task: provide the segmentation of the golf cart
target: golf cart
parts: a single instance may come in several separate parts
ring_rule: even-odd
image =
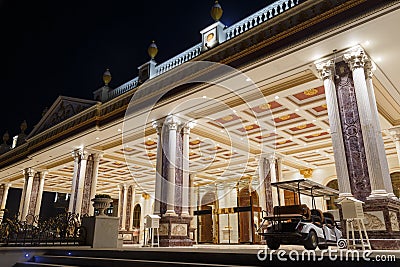
[[[326,249],[331,245],[336,245],[338,240],[342,237],[342,233],[338,228],[332,213],[326,212],[316,209],[315,198],[320,197],[336,196],[340,193],[338,191],[309,180],[303,179],[295,180],[272,183],[271,185],[277,189],[278,193],[278,206],[273,207],[273,214],[268,214],[262,213],[263,220],[257,231],[258,234],[265,237],[268,247],[275,250],[279,248],[281,244],[292,245],[302,245],[309,250],[315,250],[317,246],[321,249]],[[279,189],[286,190],[294,192],[295,201],[296,205],[282,206],[279,195]],[[312,197],[312,210],[305,204],[301,204],[301,195],[306,195]]]

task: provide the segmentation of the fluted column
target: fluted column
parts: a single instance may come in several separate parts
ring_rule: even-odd
[[[339,196],[340,198],[345,197],[352,197],[350,182],[349,177],[343,138],[339,109],[336,91],[334,80],[334,72],[335,64],[333,60],[330,60],[316,64],[316,67],[319,72],[320,76],[324,83],[330,127],[330,130],[334,154],[336,171],[338,179],[339,191],[340,191]]]
[[[161,135],[162,131],[162,123],[160,122],[154,122],[153,124],[153,128],[155,128],[157,132],[157,146],[156,167],[155,188],[155,199],[154,210],[154,214],[159,215],[161,214],[161,201],[162,179],[162,152],[162,139]]]
[[[189,169],[189,141],[190,129],[191,129],[190,125],[185,125],[183,128],[183,173],[182,194],[182,211],[181,215],[184,216],[189,216],[189,186],[190,188],[189,179],[190,172]]]
[[[44,188],[45,178],[48,173],[47,171],[41,171],[40,174],[40,178],[38,191],[36,200],[35,211],[34,215],[39,217],[40,213],[41,206],[43,193]]]
[[[86,171],[86,167],[89,154],[85,150],[81,150],[80,153],[80,168],[77,189],[76,196],[75,213],[81,215],[83,195],[85,181]]]
[[[6,207],[7,200],[8,196],[8,192],[11,185],[9,184],[4,184],[2,190],[3,188],[2,193],[0,207],[0,223],[2,222],[4,214],[4,210]]]
[[[267,175],[266,161],[265,157],[261,157],[259,160],[259,185],[260,188],[259,193],[259,197],[260,205],[263,211],[266,211],[267,209],[267,199],[266,195],[267,185]]]
[[[130,206],[130,210],[131,210],[129,221],[130,219],[129,224],[129,231],[133,231],[133,227],[134,213],[135,200],[136,194],[136,188],[133,184],[132,186],[132,194],[131,198],[132,200],[130,204],[129,202]]]
[[[25,220],[27,215],[28,215],[31,195],[33,183],[33,181],[35,173],[33,169],[32,168],[28,168],[24,170],[25,181],[24,186],[23,193],[21,197],[20,213],[21,217],[19,218],[23,221]]]
[[[391,180],[389,167],[388,163],[381,129],[379,116],[374,89],[372,78],[375,70],[375,67],[370,59],[368,58],[365,63],[364,67],[367,87],[368,96],[370,104],[370,109],[372,117],[372,123],[374,128],[376,144],[377,144],[379,159],[381,165],[382,175],[384,182],[385,188],[387,193],[390,198],[397,199],[397,198],[394,194]]]
[[[363,135],[363,139],[367,162],[368,170],[371,186],[371,193],[369,198],[387,198],[388,194],[385,188],[380,158],[379,157],[378,149],[376,140],[377,136],[373,124],[373,119],[371,111],[371,104],[369,99],[364,67],[368,58],[361,47],[358,47],[349,53],[344,55],[345,62],[348,63],[353,75],[353,79],[359,115],[360,123]]]
[[[102,158],[103,154],[104,153],[95,153],[97,154],[93,154],[93,173],[91,186],[90,191],[90,200],[94,198],[96,194],[97,182],[98,178],[98,174],[100,159]],[[93,205],[90,205],[89,208],[89,215],[92,216],[94,215],[94,209]]]
[[[123,187],[122,185],[118,185],[118,209],[117,213],[118,211],[118,217],[120,218],[119,222],[120,220],[120,226],[119,228],[121,231],[122,227],[122,216],[121,212],[122,214],[123,200]]]
[[[71,193],[70,198],[68,211],[72,213],[74,213],[75,209],[74,208],[76,201],[76,185],[78,181],[79,177],[79,166],[80,156],[80,152],[79,150],[75,150],[72,152],[72,156],[74,159],[74,168],[72,180]]]
[[[175,116],[169,116],[166,121],[168,127],[169,133],[169,140],[167,158],[169,163],[168,166],[168,182],[166,183],[167,193],[167,207],[166,216],[177,216],[174,209],[175,203],[175,179],[176,175],[175,171],[176,167],[176,156],[177,134],[177,130],[179,122]]]
[[[128,185],[124,184],[123,187],[123,199],[122,216],[122,223],[121,230],[126,230],[126,222],[127,208],[128,202],[127,204],[128,190]]]

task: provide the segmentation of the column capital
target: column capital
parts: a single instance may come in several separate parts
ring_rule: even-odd
[[[369,62],[369,59],[367,55],[365,53],[364,49],[359,46],[358,46],[354,48],[353,48],[348,52],[350,53],[345,53],[343,56],[344,61],[347,63],[352,71],[358,68],[364,68],[365,65],[368,60]]]
[[[315,65],[318,72],[321,80],[332,79],[333,79],[334,73],[334,68],[335,64],[333,60],[327,60],[329,61],[319,62],[315,64]]]
[[[395,127],[390,129],[389,128],[389,132],[392,137],[394,141],[400,141],[400,127]]]
[[[169,115],[166,119],[164,123],[166,125],[169,127],[169,130],[177,130],[178,126],[182,123],[181,122],[175,115]]]
[[[39,173],[40,173],[40,177],[41,179],[45,179],[45,178],[49,172],[48,170],[40,170]]]
[[[365,76],[367,78],[372,79],[374,73],[376,69],[376,67],[374,63],[368,58],[365,63],[365,68],[364,66]]]
[[[162,122],[164,121],[158,120],[157,121],[153,121],[152,124],[152,126],[156,131],[159,136],[161,133],[162,128],[164,123]]]
[[[35,170],[32,168],[27,168],[23,170],[23,175],[26,176],[33,177],[35,174]]]
[[[81,148],[77,149],[75,149],[72,153],[72,155],[74,158],[75,159],[87,160],[89,155],[90,155],[85,149]]]

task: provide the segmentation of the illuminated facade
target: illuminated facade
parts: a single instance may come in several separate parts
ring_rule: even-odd
[[[60,96],[26,137],[24,124],[15,147],[11,149],[6,135],[0,149],[3,153],[0,157],[1,208],[6,208],[9,188],[23,189],[18,212],[22,219],[29,214],[39,215],[43,191],[67,195],[68,210],[75,213],[92,215],[94,211],[90,201],[97,193],[110,194],[114,200],[113,215],[120,217],[120,231],[128,244],[143,240],[143,217],[148,214],[161,214],[161,246],[190,245],[194,242],[219,244],[260,243],[253,226],[260,223],[262,210],[271,210],[277,197],[271,190],[269,182],[305,178],[340,189],[340,197],[352,196],[365,202],[368,229],[372,245],[377,248],[400,248],[399,209],[400,135],[400,88],[398,36],[394,35],[400,22],[400,4],[395,1],[318,0],[312,1],[280,0],[227,28],[220,20],[223,11],[217,4],[211,13],[216,22],[201,32],[202,42],[160,65],[155,60],[158,50],[154,42],[149,48],[150,61],[139,67],[139,76],[114,89],[110,87],[111,74],[108,70],[103,75],[104,85],[94,93],[94,101]],[[191,80],[185,74],[187,62],[220,62],[240,71],[242,76],[231,77],[228,71],[216,77],[213,67],[190,70]],[[319,209],[334,209],[332,198],[316,202]],[[292,192],[282,192],[282,197],[288,205],[295,204]],[[218,83],[234,81],[234,91],[224,90]],[[146,104],[153,94],[162,96],[151,108]],[[185,79],[196,82],[205,77],[213,82],[184,83]],[[144,122],[138,114],[144,112],[149,116]],[[252,91],[251,86],[257,87],[257,94]],[[172,81],[182,82],[178,87]]]

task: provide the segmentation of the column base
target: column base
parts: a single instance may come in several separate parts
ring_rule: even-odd
[[[193,217],[184,217],[176,215],[172,216],[165,214],[160,220],[160,226],[159,230],[160,240],[160,247],[165,247],[188,246],[193,246],[193,242],[190,238],[190,223]]]
[[[384,199],[367,199],[364,208],[365,217],[364,221],[372,249],[384,250],[385,249],[400,249],[400,201],[388,198]]]

